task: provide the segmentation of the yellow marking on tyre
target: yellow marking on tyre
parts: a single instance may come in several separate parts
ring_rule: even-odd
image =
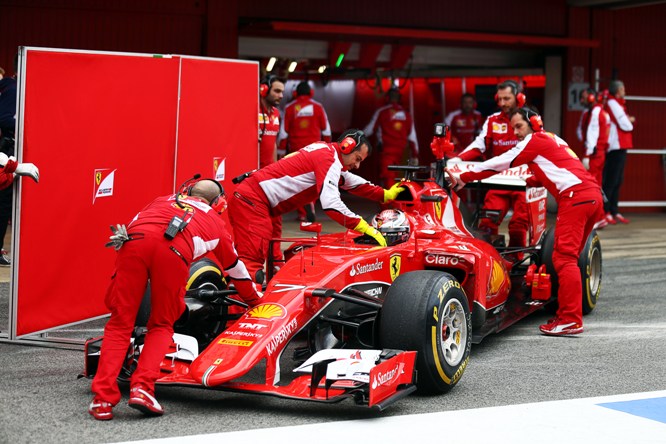
[[[191,286],[194,281],[202,274],[208,271],[211,271],[221,276],[221,273],[219,269],[215,267],[211,266],[204,266],[198,270],[193,274],[190,277],[187,282],[186,289],[190,289]]]
[[[437,326],[432,326],[432,338],[431,342],[432,346],[434,360],[439,374],[441,378],[445,383],[450,384],[451,380],[445,373],[441,366],[437,348]]]

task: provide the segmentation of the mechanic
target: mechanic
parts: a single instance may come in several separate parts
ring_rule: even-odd
[[[506,152],[515,146],[519,141],[510,124],[509,114],[519,107],[524,106],[526,98],[518,82],[514,80],[507,80],[497,85],[495,99],[501,110],[489,116],[484,123],[480,133],[472,143],[453,160],[471,161],[479,158],[490,159]],[[523,247],[527,245],[528,213],[524,191],[494,190],[489,190],[484,199],[483,208],[489,210],[498,210],[500,214],[498,220],[492,220],[488,218],[480,218],[479,228],[488,232],[493,235],[498,235],[499,226],[509,210],[513,208],[513,214],[508,225],[510,247]]]
[[[610,96],[607,101],[606,108],[611,120],[609,143],[604,171],[604,178],[603,189],[608,201],[605,206],[607,223],[612,224],[619,222],[626,224],[630,222],[618,211],[619,194],[623,179],[627,149],[633,148],[633,139],[632,134],[635,117],[627,115],[625,97],[626,93],[624,83],[619,80],[613,80],[609,86]]]
[[[543,184],[556,199],[558,206],[552,261],[559,279],[558,301],[559,307],[555,317],[539,327],[542,333],[555,336],[579,334],[583,332],[582,305],[582,285],[578,259],[591,232],[597,215],[602,205],[602,198],[599,186],[574,153],[562,139],[553,134],[544,132],[540,116],[527,108],[520,108],[510,113],[510,122],[515,134],[521,141],[513,148],[500,155],[474,166],[472,170],[461,174],[448,172],[452,180],[452,185],[457,191],[471,181],[480,180],[515,166],[527,164],[533,173],[535,181]]]
[[[401,94],[397,88],[392,88],[387,92],[388,104],[376,110],[371,120],[363,132],[368,136],[375,134],[380,150],[380,179],[383,186],[389,187],[395,182],[396,172],[389,170],[388,165],[401,165],[405,148],[409,147],[411,153],[410,164],[417,165],[419,148],[412,117],[401,105]]]
[[[460,109],[453,111],[446,116],[444,123],[451,128],[452,137],[452,141],[455,147],[455,154],[459,153],[466,147],[470,145],[479,134],[484,121],[482,114],[476,110],[476,101],[474,96],[469,93],[465,93],[461,97]]]
[[[129,405],[149,416],[160,416],[165,412],[154,396],[154,385],[160,374],[160,364],[172,343],[173,325],[185,310],[184,295],[191,262],[211,250],[232,280],[241,298],[250,306],[258,304],[261,296],[256,290],[244,264],[237,255],[231,238],[220,215],[227,205],[221,184],[211,179],[203,179],[186,188],[182,197],[178,194],[159,197],[138,213],[127,226],[119,225],[108,244],[118,251],[114,274],[105,296],[105,302],[112,314],[105,327],[98,368],[91,387],[94,396],[88,411],[97,420],[109,420],[113,418],[112,409],[121,399],[117,378],[125,358],[138,311],[149,279],[151,284],[151,310],[144,344],[137,368],[131,377]]]
[[[18,163],[14,157],[9,157],[4,153],[0,152],[0,190],[6,189],[13,184],[15,176],[30,176],[35,182],[39,182],[39,170],[35,164],[31,163]]]
[[[331,128],[324,108],[320,103],[313,100],[313,90],[307,81],[301,81],[296,88],[296,98],[286,106],[283,119],[280,128],[278,152],[284,154],[296,151],[312,143],[319,141],[331,142]],[[315,222],[314,202],[310,202],[304,207],[297,208],[297,220]]]
[[[603,172],[606,153],[608,146],[608,142],[610,127],[610,118],[608,114],[604,109],[604,93],[598,95],[593,89],[587,89],[587,95],[585,101],[588,112],[586,114],[581,126],[581,131],[585,148],[585,154],[582,160],[583,164],[601,187],[602,184]]]
[[[319,142],[311,144],[267,167],[252,173],[240,183],[229,202],[229,217],[234,230],[238,252],[257,282],[262,282],[263,269],[272,235],[268,221],[318,198],[326,214],[341,225],[372,237],[382,246],[387,246],[384,237],[361,217],[348,209],[340,198],[340,189],[380,202],[388,202],[394,200],[403,188],[399,182],[387,191],[348,171],[358,168],[371,152],[372,147],[363,132],[357,129],[351,129],[344,132],[336,143]]]

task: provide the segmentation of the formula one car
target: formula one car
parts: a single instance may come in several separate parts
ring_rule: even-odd
[[[317,236],[274,241],[292,243],[285,251],[286,263],[273,275],[268,276],[262,303],[248,310],[233,297],[234,290],[227,288],[220,268],[208,258],[192,265],[186,301],[188,308],[175,327],[173,351],[164,358],[159,384],[253,393],[310,401],[335,402],[350,398],[358,405],[381,409],[416,390],[436,394],[448,392],[460,380],[468,364],[472,342],[480,342],[486,335],[502,330],[531,313],[555,301],[557,284],[551,261],[553,235],[546,228],[546,194],[544,189],[527,189],[532,224],[528,248],[506,248],[501,238],[476,233],[465,226],[456,194],[450,191],[444,178],[444,159],[438,158],[433,179],[427,166],[393,167],[405,171],[404,188],[390,208],[374,217],[373,224],[386,236],[389,247],[378,247],[372,238],[351,231],[322,235],[320,223],[303,223],[300,228]],[[585,312],[592,311],[601,288],[601,251],[598,237],[592,232],[579,263],[583,277]],[[146,298],[120,379],[129,378],[140,353],[149,302]],[[102,337],[87,341],[84,376],[94,376]]]

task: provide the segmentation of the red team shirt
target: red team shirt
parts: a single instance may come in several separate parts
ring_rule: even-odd
[[[327,142],[331,142],[331,128],[325,110],[321,104],[313,100],[308,96],[299,96],[286,106],[279,136],[280,140],[279,147],[282,150],[286,149],[288,144],[288,152],[294,152],[312,143],[323,140]]]
[[[271,216],[277,216],[293,210],[319,198],[323,209],[330,218],[349,229],[356,228],[362,217],[352,212],[342,201],[340,195],[340,188],[362,197],[377,201],[383,201],[384,189],[371,183],[364,179],[344,170],[335,143],[313,143],[290,155],[267,168],[256,171],[238,187],[237,191],[244,196],[258,198],[267,203]],[[264,193],[255,193],[258,187]]]
[[[503,154],[515,146],[519,142],[510,124],[510,120],[507,114],[501,112],[497,112],[489,116],[484,123],[479,134],[470,145],[457,156],[464,161],[470,161],[480,157],[487,159]]]
[[[259,143],[259,167],[261,168],[274,162],[276,149],[277,138],[280,127],[280,115],[279,111],[276,107],[272,107],[270,114],[260,104],[260,110],[258,116],[258,133],[260,142]]]
[[[608,147],[608,143],[610,130],[610,118],[607,112],[603,109],[603,105],[597,104],[592,108],[590,112],[585,115],[582,123],[581,132],[585,148],[585,155],[588,157],[596,155],[605,154]]]
[[[364,131],[367,136],[377,133],[377,139],[382,145],[383,150],[394,148],[402,151],[409,144],[412,157],[418,157],[418,144],[412,118],[399,104],[389,104],[377,110],[369,124],[365,127]]]
[[[449,126],[452,134],[456,141],[455,145],[457,153],[470,145],[480,132],[482,128],[484,120],[482,114],[474,109],[471,114],[466,114],[461,110],[459,109],[448,114],[445,119],[445,124]]]

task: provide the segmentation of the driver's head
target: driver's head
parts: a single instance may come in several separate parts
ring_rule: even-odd
[[[373,227],[382,233],[387,240],[387,244],[392,245],[403,242],[409,239],[410,233],[410,224],[406,215],[403,211],[395,209],[387,209],[378,213],[373,217],[371,222]]]
[[[213,208],[213,210],[219,213],[223,212],[226,208],[226,201],[224,189],[219,183],[211,179],[202,179],[194,184],[190,190],[189,195],[202,198]]]
[[[372,146],[361,129],[349,129],[342,133],[338,139],[338,143],[340,147],[341,162],[345,170],[351,170],[358,169],[362,161],[366,159],[372,152]]]

